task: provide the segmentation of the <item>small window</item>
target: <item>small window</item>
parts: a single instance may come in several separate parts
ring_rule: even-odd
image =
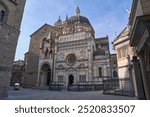
[[[4,20],[5,12],[2,10],[0,13],[0,22],[3,22]]]
[[[100,67],[98,68],[99,72],[99,77],[102,77],[102,68]]]
[[[58,77],[58,81],[59,83],[63,83],[63,75],[59,75]]]

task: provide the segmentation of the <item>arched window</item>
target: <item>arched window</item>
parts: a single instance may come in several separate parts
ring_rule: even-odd
[[[100,67],[98,68],[99,72],[99,77],[102,77],[102,68]]]
[[[115,71],[113,71],[113,77],[118,77],[117,72]]]
[[[3,22],[4,20],[5,12],[2,10],[0,13],[0,22]]]

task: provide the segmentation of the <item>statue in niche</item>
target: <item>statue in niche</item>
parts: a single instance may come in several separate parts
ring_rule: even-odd
[[[69,31],[70,33],[74,33],[75,31],[75,27],[73,26],[71,27],[70,27]]]
[[[43,41],[41,43],[40,47],[42,58],[52,58],[53,52],[52,45],[53,47],[52,42],[51,38],[52,40],[51,33],[49,33],[48,37],[43,39]]]
[[[45,53],[44,51],[45,55],[45,58],[48,58],[48,48],[45,48]]]
[[[52,48],[50,48],[49,51],[49,57],[52,58],[53,52]]]
[[[72,27],[72,33],[76,32],[75,31],[75,27]]]

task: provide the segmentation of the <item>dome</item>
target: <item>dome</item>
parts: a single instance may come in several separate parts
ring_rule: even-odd
[[[57,21],[54,25],[55,26],[62,25],[62,21],[59,15],[59,19]]]
[[[72,24],[80,22],[78,23],[86,23],[90,25],[91,25],[88,19],[89,18],[87,18],[83,16],[73,16],[68,19],[68,23],[72,23]]]
[[[77,5],[76,12],[76,16],[73,16],[68,19],[67,22],[72,24],[79,23],[85,23],[91,25],[88,19],[88,18],[85,17],[80,15],[80,10],[78,6]]]
[[[65,22],[64,20],[63,34],[68,34],[78,32],[84,31],[91,32],[94,36],[94,30],[87,17],[81,16],[80,14],[80,10],[78,6],[76,10],[76,15],[75,16],[71,16],[69,19],[67,15]]]

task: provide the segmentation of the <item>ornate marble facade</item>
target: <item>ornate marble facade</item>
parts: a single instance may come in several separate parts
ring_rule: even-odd
[[[66,85],[70,84],[87,83],[95,83],[98,81],[102,81],[102,78],[107,77],[111,77],[110,60],[109,44],[108,37],[98,38],[96,40],[94,30],[88,19],[85,17],[80,15],[80,10],[78,6],[76,10],[76,15],[69,18],[67,15],[65,21],[61,22],[60,16],[58,20],[53,26],[46,24],[39,29],[31,35],[31,41],[27,59],[27,64],[24,77],[24,86],[30,86],[45,87],[52,83],[62,83]]]

